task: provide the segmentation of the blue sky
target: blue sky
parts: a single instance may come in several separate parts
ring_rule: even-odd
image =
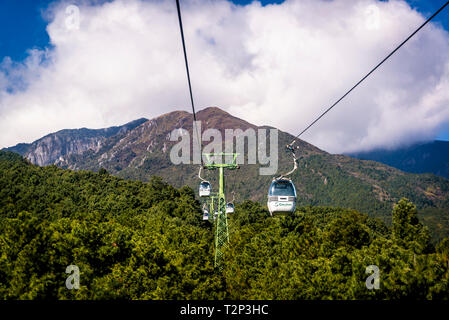
[[[55,2],[54,0],[0,0],[0,63],[3,58],[8,56],[15,61],[22,61],[27,55],[27,50],[34,48],[44,48],[49,46],[49,39],[45,29],[47,24],[43,16],[43,13],[50,3]],[[439,8],[447,0],[407,0],[410,5],[427,17]],[[449,30],[449,6],[434,20],[443,25],[446,30]],[[449,140],[449,126],[446,129],[442,130],[437,138],[440,139]],[[277,3],[282,3],[284,0],[261,0],[262,5]],[[251,0],[231,0],[238,5],[245,5],[252,2]],[[99,2],[108,0],[98,0]]]

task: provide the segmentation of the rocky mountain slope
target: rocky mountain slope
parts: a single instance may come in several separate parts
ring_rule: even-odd
[[[135,128],[148,120],[144,118],[119,126],[101,129],[89,129],[85,128],[77,129],[67,129],[49,134],[41,138],[30,144],[22,143],[4,150],[18,153],[30,160],[34,164],[42,166],[64,162],[67,157],[77,154],[81,154],[88,150],[97,151],[105,140],[113,136],[122,135]]]

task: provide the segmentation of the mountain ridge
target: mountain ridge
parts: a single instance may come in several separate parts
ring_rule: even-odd
[[[406,172],[417,173],[432,173],[449,179],[449,141],[436,140],[429,142],[422,142],[389,150],[390,149],[377,149],[365,152],[351,153],[347,155],[363,160],[371,160],[383,163]]]

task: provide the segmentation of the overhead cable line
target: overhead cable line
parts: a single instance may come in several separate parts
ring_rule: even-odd
[[[294,138],[292,142],[286,147],[292,151],[292,147],[296,140],[311,127],[333,108],[351,92],[358,86],[367,78],[378,68],[395,53],[430,21],[442,11],[449,3],[448,1],[438,10],[420,26],[409,36],[398,46],[379,63],[368,73],[350,89],[341,97],[310,124]]]
[[[197,121],[192,90],[190,74],[186,48],[182,21],[180,4],[179,0],[176,0],[177,10],[180,30],[181,36],[184,55],[185,65],[186,70],[189,89],[191,104],[191,106],[193,114],[194,121],[194,125],[195,127]],[[198,133],[198,129],[196,126],[197,130],[198,142],[200,147],[200,151],[201,153],[201,136],[199,131]],[[202,164],[202,156],[200,153],[201,164]],[[200,170],[199,177],[203,180],[200,175],[201,171],[201,168]],[[192,133],[194,128],[192,126]]]

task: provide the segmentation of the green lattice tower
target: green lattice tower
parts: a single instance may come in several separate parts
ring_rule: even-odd
[[[214,200],[217,199],[218,210],[218,215],[215,220],[215,267],[221,268],[222,254],[222,249],[226,246],[229,241],[229,234],[226,210],[226,200],[224,190],[225,190],[224,169],[237,169],[236,159],[238,155],[237,153],[209,153],[205,155],[208,163],[204,165],[204,168],[210,170],[219,169],[219,189],[217,194],[211,197],[211,213],[215,217],[214,205]],[[225,161],[218,161],[221,163],[213,163],[211,157],[222,159],[224,157],[232,157],[232,163],[225,163]]]

